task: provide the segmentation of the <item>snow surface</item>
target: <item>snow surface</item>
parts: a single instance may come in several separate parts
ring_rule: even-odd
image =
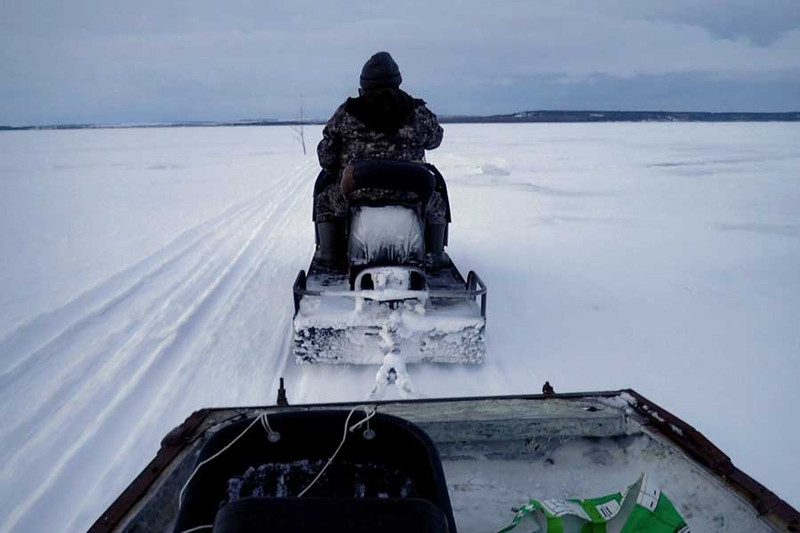
[[[285,375],[290,403],[365,399],[373,386],[376,367],[295,366],[291,356],[292,281],[312,254],[311,191],[318,166],[312,153],[304,157],[291,128],[237,127],[1,132],[0,141],[0,531],[84,531],[154,455],[162,436],[198,407],[274,403],[278,377]],[[448,252],[463,272],[474,268],[489,285],[486,361],[481,367],[409,366],[416,390],[429,397],[538,392],[546,379],[560,392],[632,387],[696,427],[731,456],[733,462],[797,508],[800,504],[800,426],[797,413],[800,397],[800,123],[449,125],[443,146],[429,156],[447,178],[454,216]],[[321,130],[306,129],[312,144]]]

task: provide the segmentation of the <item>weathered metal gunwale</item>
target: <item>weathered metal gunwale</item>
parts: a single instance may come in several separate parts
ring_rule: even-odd
[[[624,391],[637,401],[631,407],[649,420],[651,428],[672,442],[682,450],[723,480],[747,500],[761,516],[777,527],[782,527],[781,531],[794,532],[800,531],[800,513],[771,491],[735,466],[729,457],[696,429],[668,411],[631,389]]]

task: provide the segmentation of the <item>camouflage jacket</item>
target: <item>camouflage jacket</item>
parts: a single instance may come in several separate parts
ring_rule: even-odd
[[[368,92],[357,98],[350,98],[338,108],[323,130],[323,138],[316,149],[320,164],[330,175],[338,175],[342,168],[353,160],[380,158],[419,162],[423,162],[425,151],[437,148],[442,141],[443,131],[435,116],[425,105],[423,100],[415,99],[399,89],[382,89]]]

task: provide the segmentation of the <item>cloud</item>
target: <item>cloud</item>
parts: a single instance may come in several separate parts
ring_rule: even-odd
[[[625,0],[603,0],[603,11],[619,17],[634,18],[659,21],[667,21],[701,27],[716,37],[735,40],[744,39],[762,46],[767,46],[785,32],[797,29],[800,24],[800,3],[795,0],[765,0],[758,2],[747,0],[674,0],[667,2],[660,0],[643,0],[636,2]]]
[[[602,86],[644,92],[630,95],[632,101],[653,93],[642,80],[666,79],[677,94],[686,94],[681,107],[699,109],[708,102],[698,96],[696,86],[723,83],[739,88],[739,109],[760,109],[758,88],[783,84],[788,94],[800,77],[800,2],[773,0],[753,5],[743,0],[676,1],[632,0],[537,2],[518,0],[490,4],[475,0],[447,2],[317,2],[308,0],[280,3],[234,0],[224,4],[205,0],[162,2],[7,0],[0,8],[0,77],[8,82],[0,86],[0,122],[24,122],[209,119],[294,116],[302,95],[309,113],[323,117],[356,88],[361,65],[375,50],[391,50],[404,73],[405,87],[451,113],[481,113],[502,108],[512,112],[529,95],[546,94],[555,86],[574,98],[566,107],[585,107],[593,101],[591,89]],[[800,108],[800,96],[783,96],[781,105]],[[522,107],[530,108],[546,99],[539,98]]]

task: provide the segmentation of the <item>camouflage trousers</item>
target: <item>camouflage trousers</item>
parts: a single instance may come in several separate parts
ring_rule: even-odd
[[[342,193],[339,184],[331,184],[323,189],[314,199],[314,212],[316,222],[328,222],[346,217],[348,210],[348,202]],[[446,206],[445,202],[439,193],[434,191],[431,195],[425,207],[425,219],[427,224],[446,224]],[[405,193],[408,197],[403,197],[403,193],[373,189],[354,192],[354,196],[361,195],[373,201],[388,200],[413,201],[418,197],[412,193]]]

